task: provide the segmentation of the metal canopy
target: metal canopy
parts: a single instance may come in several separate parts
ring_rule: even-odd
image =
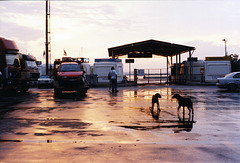
[[[128,55],[128,58],[152,58],[152,55],[157,55],[165,57],[179,55],[183,53],[189,52],[196,49],[193,47],[182,45],[165,42],[154,40],[150,39],[152,40],[141,41],[143,42],[137,42],[120,46],[109,48],[108,47],[109,57],[116,58],[120,56],[127,55]]]

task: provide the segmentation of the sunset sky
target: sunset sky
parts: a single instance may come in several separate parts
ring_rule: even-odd
[[[90,58],[92,64],[95,58],[108,58],[108,48],[151,39],[196,47],[193,57],[197,57],[202,60],[207,56],[224,56],[224,43],[221,39],[227,39],[227,48],[228,54],[240,54],[240,0],[161,0],[149,1],[145,0],[139,1],[83,1],[77,0],[75,1],[51,1],[51,38],[52,60],[63,57],[63,50],[64,48],[69,56],[76,57],[80,56]],[[40,0],[38,1],[0,1],[0,36],[9,39],[14,40],[22,53],[29,53],[35,56],[39,60],[43,60],[43,52],[45,48],[45,1]],[[132,67],[137,68],[144,66],[147,68],[164,67],[166,65],[158,66],[166,59],[159,57],[154,59],[142,59],[136,60]],[[189,56],[187,53],[183,55],[183,59]]]

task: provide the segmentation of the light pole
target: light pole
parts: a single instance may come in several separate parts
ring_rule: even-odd
[[[221,40],[225,43],[225,58],[227,55],[227,49],[226,44],[227,40],[225,39]]]

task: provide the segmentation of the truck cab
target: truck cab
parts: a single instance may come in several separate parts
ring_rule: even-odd
[[[54,62],[54,71],[53,69],[54,75],[54,94],[57,95],[61,94],[64,91],[75,91],[80,94],[85,94],[89,88],[89,85],[85,77],[84,72],[82,68],[81,64],[83,61],[84,60],[68,57],[63,57],[62,60],[58,59]]]
[[[36,62],[36,58],[34,56],[27,54],[29,55],[24,54],[20,54],[19,57],[20,57],[21,73],[21,87],[20,91],[22,92],[26,92],[29,88],[38,86],[37,85],[38,79],[40,76],[40,75]]]
[[[0,80],[0,91],[6,91],[11,90],[18,91],[20,88],[21,68],[20,66],[19,55],[19,50],[15,42],[11,40],[10,40],[0,37],[0,73],[1,71]]]

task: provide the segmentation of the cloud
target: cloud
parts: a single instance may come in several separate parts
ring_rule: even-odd
[[[94,58],[103,57],[108,57],[107,48],[144,40],[153,39],[179,44],[183,44],[196,47],[195,55],[200,58],[211,55],[222,55],[224,48],[222,40],[224,38],[228,39],[228,47],[229,53],[239,53],[240,32],[238,28],[240,25],[240,11],[238,8],[240,1],[235,0],[223,1],[186,1],[183,0],[179,1],[51,1],[51,26],[52,48],[52,56],[57,57],[62,56],[63,47],[67,50],[68,54],[77,55],[83,50],[85,56]],[[13,38],[20,42],[22,49],[29,49],[36,54],[40,54],[44,48],[45,30],[45,1],[26,1],[22,2],[14,1],[0,1],[0,35],[10,39],[9,37]]]
[[[18,39],[22,41],[30,41],[38,39],[42,37],[44,37],[44,19],[41,14],[43,14],[40,12],[43,12],[41,7],[39,7],[39,4],[43,4],[43,2],[17,2],[5,1],[1,1],[0,14],[0,26],[1,36],[9,37]]]
[[[44,33],[43,30],[39,30],[31,28],[25,26],[21,26],[16,24],[12,22],[1,22],[0,30],[3,37],[7,37],[16,38],[23,41],[29,41],[41,38],[42,37],[44,37]],[[8,34],[5,36],[3,35]]]

